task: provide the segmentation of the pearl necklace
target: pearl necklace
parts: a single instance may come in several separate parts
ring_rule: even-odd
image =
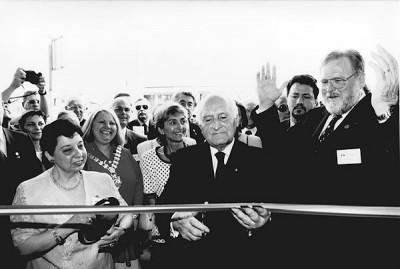
[[[87,153],[89,158],[110,172],[110,175],[113,180],[115,185],[119,189],[122,184],[122,182],[119,175],[117,175],[116,170],[118,166],[120,159],[122,150],[122,146],[118,145],[116,149],[116,153],[115,154],[112,163],[110,160],[111,166],[110,166],[106,160],[102,161],[101,160],[90,153]]]
[[[75,186],[69,188],[65,187],[58,182],[54,177],[53,172],[54,171],[53,169],[50,173],[50,176],[55,185],[60,188],[64,190],[69,192],[74,190],[77,189],[80,184],[82,180],[82,177],[80,172],[78,181]]]

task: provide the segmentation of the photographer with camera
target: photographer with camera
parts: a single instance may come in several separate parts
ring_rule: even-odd
[[[46,96],[47,92],[45,88],[45,80],[41,73],[37,73],[34,71],[28,71],[21,68],[18,68],[15,73],[12,81],[10,85],[7,89],[2,92],[2,99],[5,103],[10,102],[10,99],[23,98],[22,104],[24,111],[22,114],[28,111],[37,110],[42,110],[45,114],[47,119],[49,116],[49,110],[48,101]],[[12,97],[11,96],[16,89],[23,85],[24,82],[29,82],[34,85],[38,86],[38,91],[32,90],[25,91],[22,96]],[[18,116],[10,120],[10,127],[18,130],[18,122],[21,116]]]

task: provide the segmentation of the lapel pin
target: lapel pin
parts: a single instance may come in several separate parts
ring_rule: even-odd
[[[15,156],[17,159],[21,159],[20,158],[19,152],[15,152]]]

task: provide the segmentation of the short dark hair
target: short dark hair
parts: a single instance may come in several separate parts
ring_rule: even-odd
[[[46,116],[43,111],[39,110],[35,111],[29,111],[23,114],[20,119],[19,118],[18,124],[21,130],[25,131],[24,126],[28,118],[30,118],[36,115],[43,118],[45,123],[46,123]]]
[[[306,74],[302,75],[295,75],[288,83],[286,89],[287,89],[287,93],[286,96],[289,96],[290,88],[296,83],[303,84],[301,85],[306,85],[312,87],[315,100],[316,99],[317,99],[319,93],[319,89],[317,85],[317,81],[313,76]]]
[[[192,93],[188,91],[178,91],[180,92],[176,92],[173,96],[172,100],[178,102],[180,101],[176,100],[179,95],[182,95],[187,96],[193,98],[194,104],[195,106],[196,104],[196,99]]]
[[[248,124],[248,121],[246,109],[240,102],[236,101],[235,100],[236,105],[238,108],[240,119],[241,119],[238,126],[238,130],[240,130],[240,131],[245,128]]]
[[[51,155],[53,155],[58,142],[58,137],[63,136],[72,138],[76,132],[81,136],[83,135],[80,126],[76,125],[72,120],[68,119],[58,119],[45,126],[42,132],[42,138],[40,141],[40,146],[43,152],[47,152]]]
[[[169,101],[167,102],[162,104],[155,109],[154,114],[154,122],[157,129],[157,134],[158,132],[158,128],[164,129],[164,124],[170,115],[181,114],[185,115],[188,121],[188,113],[186,109],[183,106],[176,102]],[[162,143],[165,143],[165,137],[160,134],[159,133],[159,137]]]

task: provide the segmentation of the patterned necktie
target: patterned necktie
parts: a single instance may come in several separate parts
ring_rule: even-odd
[[[334,127],[336,123],[342,116],[340,115],[334,115],[332,119],[326,128],[322,133],[319,138],[319,141],[322,142],[334,131]]]
[[[217,152],[215,155],[218,161],[217,167],[215,175],[215,179],[217,180],[222,178],[223,172],[223,170],[225,166],[224,161],[225,153],[223,152]]]

